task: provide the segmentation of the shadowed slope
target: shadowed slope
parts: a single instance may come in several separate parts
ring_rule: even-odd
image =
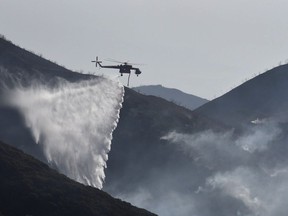
[[[190,170],[194,163],[189,157],[183,157],[182,153],[177,150],[177,146],[170,145],[161,138],[172,131],[176,131],[184,133],[193,133],[212,128],[217,131],[226,127],[199,115],[195,115],[192,111],[176,105],[163,99],[153,96],[146,96],[138,93],[130,89],[126,89],[123,106],[120,113],[120,120],[116,129],[113,134],[112,146],[107,164],[105,185],[103,189],[114,195],[133,191],[139,189],[144,185],[153,187],[161,183],[166,174],[169,179],[173,174],[180,181],[186,178],[185,183],[179,186],[185,188],[193,176],[186,176],[187,171]],[[169,184],[166,185],[162,184],[163,187],[169,187]]]
[[[82,185],[73,181],[51,169],[46,165],[16,149],[0,142],[0,212],[6,216],[19,215],[86,215],[84,216],[93,215],[106,216],[133,215],[155,215],[144,210],[136,208],[125,202],[113,198],[106,193],[94,188]]]
[[[220,97],[204,105],[196,110],[195,112],[201,115],[204,115],[217,121],[223,122],[232,126],[250,123],[252,121],[257,119],[263,119],[273,117],[280,119],[285,118],[287,121],[287,113],[284,111],[288,109],[288,65],[282,65],[266,72],[246,82]]]

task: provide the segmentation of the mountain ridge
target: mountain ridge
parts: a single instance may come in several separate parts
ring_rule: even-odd
[[[246,82],[223,95],[195,110],[195,113],[197,113],[232,126],[239,126],[243,124],[246,125],[257,119],[265,119],[273,117],[277,117],[279,121],[283,117],[285,113],[281,113],[288,108],[288,84],[288,65],[281,65],[265,72]]]
[[[186,93],[180,90],[173,88],[168,88],[161,85],[147,85],[143,86],[140,86],[132,88],[134,90],[142,94],[147,95],[152,95],[163,98],[169,101],[173,102],[178,105],[181,106],[185,107],[191,110],[193,110],[199,107],[208,102],[208,100],[191,94]]]

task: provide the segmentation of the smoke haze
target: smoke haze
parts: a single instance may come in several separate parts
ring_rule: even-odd
[[[288,162],[285,155],[287,155],[287,147],[285,147],[287,140],[284,132],[285,128],[278,122],[269,121],[258,125],[250,125],[245,133],[238,135],[233,130],[225,132],[216,132],[209,130],[193,134],[184,134],[173,131],[160,139],[167,141],[168,145],[172,146],[179,156],[178,160],[180,161],[186,158],[192,162],[185,167],[157,170],[157,174],[153,174],[149,177],[149,183],[140,185],[137,190],[126,192],[119,192],[118,196],[127,200],[134,204],[148,209],[160,215],[167,216],[177,215],[226,216],[236,215],[239,216],[273,216],[285,215],[288,210],[286,202],[288,189]]]

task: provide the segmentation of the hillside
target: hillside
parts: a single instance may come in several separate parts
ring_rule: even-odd
[[[155,215],[142,209],[135,208],[128,203],[113,198],[108,194],[97,189],[80,184],[73,181],[51,169],[46,165],[10,146],[0,142],[0,214],[7,216],[38,215],[74,215],[97,216],[142,215]]]
[[[245,124],[248,124],[257,119],[277,118],[278,120],[283,119],[281,120],[287,119],[287,115],[286,111],[288,107],[288,65],[283,65],[272,69],[246,82],[220,97],[204,105],[196,110],[195,113],[206,116],[213,119],[233,126]]]
[[[219,98],[208,103],[192,112],[184,108],[152,96],[144,96],[130,90],[126,90],[120,121],[113,135],[114,137],[108,163],[106,183],[104,189],[115,196],[122,198],[156,213],[164,216],[183,215],[227,216],[232,215],[262,215],[266,216],[279,215],[285,215],[287,211],[287,206],[285,202],[287,195],[287,150],[287,92],[288,88],[287,65],[283,65],[258,76]],[[223,124],[230,126],[224,128]]]
[[[179,196],[180,191],[192,190],[196,190],[201,181],[192,171],[196,165],[193,157],[185,154],[185,150],[181,151],[181,145],[173,145],[166,140],[161,138],[171,132],[176,131],[180,133],[190,134],[212,129],[216,131],[223,131],[226,127],[216,122],[195,114],[191,111],[160,98],[153,96],[146,96],[138,93],[130,89],[126,89],[123,106],[120,115],[120,120],[116,129],[113,134],[112,146],[107,164],[106,174],[106,178],[103,190],[117,197],[120,197],[133,203],[161,215],[189,215],[189,213],[180,213],[183,208],[181,203],[168,204],[174,199],[169,196],[172,194]],[[198,175],[200,176],[201,171],[197,171]],[[181,198],[174,198],[179,201]]]
[[[141,86],[135,87],[132,89],[142,94],[147,95],[151,95],[163,98],[180,106],[181,106],[185,107],[191,110],[193,110],[199,107],[208,102],[208,100],[189,94],[183,92],[177,89],[169,88],[165,87],[161,85],[149,85],[145,86]]]

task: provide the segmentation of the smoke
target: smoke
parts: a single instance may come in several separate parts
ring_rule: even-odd
[[[261,125],[249,128],[243,135],[237,136],[231,131],[224,133],[217,133],[210,130],[195,134],[190,135],[173,132],[162,138],[177,146],[177,149],[190,157],[198,165],[198,169],[209,170],[202,180],[205,184],[199,185],[197,193],[193,195],[193,200],[197,200],[196,208],[199,215],[237,215],[262,216],[283,215],[288,209],[286,204],[288,185],[287,160],[280,160],[288,153],[285,147],[286,141],[278,124],[272,121]],[[208,206],[213,209],[218,211],[208,212],[200,206]]]
[[[25,118],[26,124],[31,130],[36,143],[40,145],[49,164],[56,167],[59,171],[71,178],[79,182],[99,188],[102,188],[103,181],[105,177],[104,170],[108,157],[108,153],[111,147],[112,133],[116,126],[119,118],[119,114],[123,99],[124,88],[114,81],[102,78],[88,80],[72,83],[59,79],[57,81],[57,85],[53,85],[33,84],[27,87],[15,87],[5,91],[6,98],[8,98],[7,103],[19,109]]]
[[[247,209],[254,213],[253,215],[258,215],[263,207],[262,200],[260,200],[259,195],[255,189],[254,185],[260,180],[257,175],[248,168],[239,167],[232,171],[223,173],[218,173],[211,177],[207,179],[206,184],[211,187],[212,191],[218,189],[222,194],[240,201],[247,207]],[[240,214],[239,210],[236,211]]]
[[[288,197],[288,181],[287,138],[285,134],[285,126],[272,121],[268,121],[262,124],[248,126],[246,132],[240,135],[234,131],[218,132],[210,130],[200,132],[193,134],[184,134],[176,132],[171,132],[161,138],[170,147],[174,150],[174,163],[182,166],[170,166],[164,169],[162,168],[147,174],[148,183],[142,182],[138,189],[125,192],[118,192],[117,196],[149,210],[163,216],[179,215],[184,216],[196,215],[209,216],[278,216],[286,215],[288,211],[286,201]]]

